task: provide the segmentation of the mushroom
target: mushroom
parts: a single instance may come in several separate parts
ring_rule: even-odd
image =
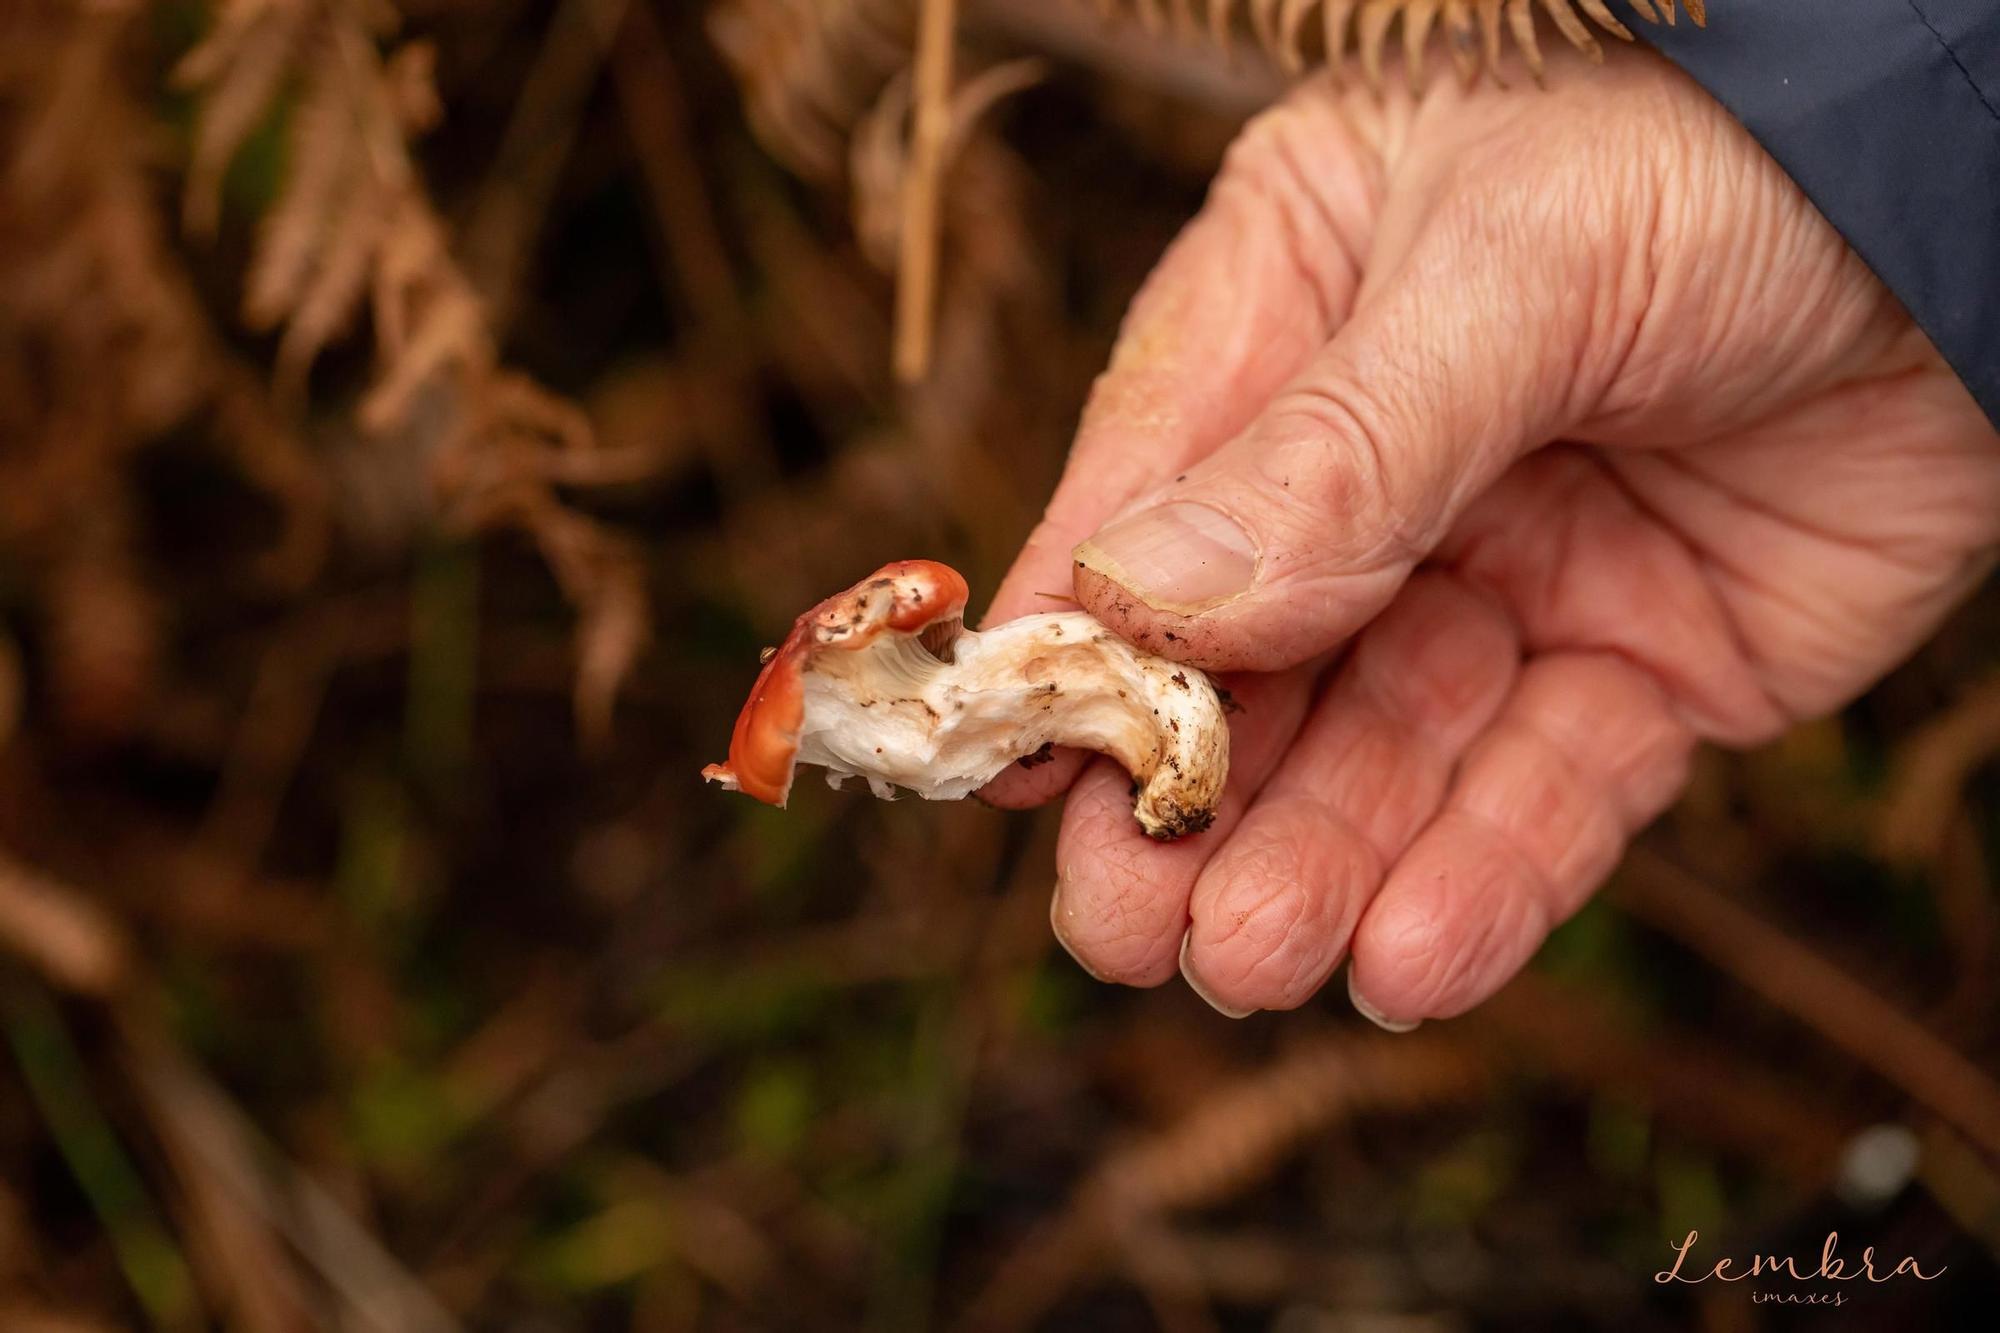
[[[1056,744],[1098,750],[1118,760],[1135,779],[1135,815],[1147,834],[1162,841],[1202,831],[1212,822],[1227,772],[1229,737],[1219,693],[1201,672],[1135,649],[1084,612],[1033,614],[977,633],[962,626],[968,584],[954,569],[931,560],[894,562],[800,616],[781,647],[766,651],[764,667],[734,727],[728,762],[705,767],[703,777],[772,805],[785,805],[797,763],[823,766],[836,789],[851,776],[865,778],[876,796],[891,800],[899,787],[938,801],[964,798],[1016,760],[1031,764]]]

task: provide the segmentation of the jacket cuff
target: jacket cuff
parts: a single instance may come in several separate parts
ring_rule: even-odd
[[[2000,2],[1987,0],[1711,0],[1705,29],[1631,22],[1627,25],[1691,75],[1741,121],[1901,301],[1996,425],[2000,425]]]

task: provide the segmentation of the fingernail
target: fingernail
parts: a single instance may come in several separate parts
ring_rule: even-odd
[[[1231,1019],[1243,1019],[1257,1010],[1232,1008],[1216,1000],[1189,965],[1189,956],[1192,933],[1191,927],[1184,935],[1179,954],[1179,967],[1186,983],[1195,994],[1219,1013]]]
[[[1051,899],[1050,914],[1050,924],[1054,937],[1079,968],[1096,981],[1103,982],[1109,981],[1084,961],[1071,944],[1066,932],[1066,923],[1070,913],[1064,904],[1063,879],[1059,876]]]
[[[1129,590],[1152,608],[1186,614],[1207,610],[1248,591],[1254,581],[1257,554],[1254,542],[1240,524],[1213,507],[1189,502],[1172,502],[1112,523],[1076,548],[1076,561]]]
[[[1350,968],[1347,978],[1347,987],[1351,1002],[1356,1011],[1373,1024],[1386,1031],[1393,1033],[1406,1033],[1414,1030],[1420,1026],[1421,1020],[1401,1021],[1389,1019],[1364,998],[1356,988],[1353,972]]]

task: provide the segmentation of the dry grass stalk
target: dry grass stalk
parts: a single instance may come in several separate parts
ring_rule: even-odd
[[[1063,0],[1096,20],[1125,19],[1152,35],[1169,28],[1185,43],[1201,32],[1225,56],[1233,49],[1239,26],[1285,71],[1294,75],[1324,64],[1339,72],[1352,42],[1368,84],[1380,90],[1391,32],[1400,28],[1400,48],[1413,88],[1422,85],[1422,63],[1431,34],[1442,31],[1460,79],[1473,83],[1482,71],[1504,85],[1500,67],[1505,43],[1511,40],[1538,81],[1545,71],[1536,31],[1538,11],[1568,42],[1596,61],[1603,57],[1592,27],[1628,42],[1632,35],[1601,0]],[[909,63],[921,0],[721,0],[711,15],[710,32],[742,83],[752,125],[768,148],[808,180],[836,180],[847,134],[890,76]],[[1049,28],[1031,14],[1018,21],[1005,11],[1022,0],[983,0],[979,17],[1024,34]],[[1633,7],[1647,22],[1676,22],[1674,0],[1633,0]],[[1698,25],[1706,22],[1705,0],[1687,0],[1687,13]]]
[[[999,544],[981,553],[999,564],[1012,553],[1004,548],[1033,510],[1035,498],[1024,493],[1014,441],[1069,424],[1037,417],[1058,394],[1066,349],[1046,336],[1061,300],[1030,223],[1033,171],[994,129],[987,114],[1004,99],[1041,81],[1048,67],[1038,58],[992,64],[960,82],[952,94],[942,158],[932,325],[925,341],[925,377],[904,395],[911,471],[925,479],[935,504],[966,519],[967,530],[1001,538]],[[884,272],[897,273],[906,237],[912,84],[899,74],[854,132],[849,164],[855,233],[865,255]]]
[[[255,1165],[236,1162],[237,1176],[226,1181],[194,1147],[188,1136],[193,1127],[165,1107],[153,1104],[153,1128],[179,1188],[178,1215],[181,1233],[214,1304],[232,1315],[231,1326],[252,1333],[301,1333],[324,1326],[279,1236],[236,1193],[246,1180],[261,1189]]]
[[[921,0],[915,68],[915,100],[909,170],[904,175],[901,238],[893,363],[899,378],[910,384],[924,379],[929,367],[936,298],[935,290],[939,245],[939,197],[952,116],[952,67],[957,17],[957,0]]]
[[[876,104],[856,126],[851,143],[849,176],[853,197],[852,210],[857,238],[871,261],[885,272],[898,273],[907,248],[912,176],[914,171],[909,130],[912,106],[912,86],[906,73],[891,79]],[[936,171],[952,178],[939,214],[930,225],[963,232],[969,229],[974,217],[992,219],[983,209],[991,200],[972,199],[975,212],[958,217],[958,165],[962,154],[973,149],[983,117],[1002,100],[1041,81],[1048,71],[1042,59],[1027,58],[991,66],[969,79],[954,93],[946,112],[947,131]],[[976,178],[972,186],[975,194],[983,193]]]
[[[29,962],[62,990],[105,998],[119,989],[130,971],[131,949],[122,929],[94,902],[75,889],[27,865],[0,848],[0,944]]]
[[[23,704],[24,681],[19,653],[11,636],[0,630],[0,751],[4,751],[18,726]]]
[[[993,135],[974,136],[987,112],[1007,97],[1042,80],[1047,66],[1037,58],[992,65],[956,88],[941,108],[912,107],[912,82],[906,74],[895,77],[852,136],[850,173],[856,233],[867,255],[898,279],[893,352],[895,373],[906,384],[922,383],[933,375],[941,338],[940,319],[978,325],[980,342],[989,342],[1000,313],[997,304],[1033,285],[1029,247],[1008,245],[1019,233],[1017,192],[1011,180],[1011,154]],[[942,126],[936,143],[925,140],[926,114]],[[953,246],[952,263],[941,273],[946,244]]]
[[[959,0],[849,0],[804,7],[795,0],[730,0],[711,14],[711,32],[738,74],[754,126],[768,147],[808,180],[834,179],[846,143],[872,103],[878,132],[888,107],[913,104],[909,145],[898,152],[896,304],[892,365],[903,383],[921,383],[929,372],[934,350],[945,177],[956,126],[966,123],[951,91]],[[1460,80],[1470,86],[1484,70],[1501,85],[1502,21],[1538,83],[1545,77],[1532,0],[1246,0],[1209,0],[1207,29],[1216,46],[1228,51],[1236,18],[1243,12],[1257,41],[1288,74],[1300,74],[1315,60],[1339,73],[1351,34],[1365,81],[1379,92],[1388,33],[1400,19],[1403,55],[1411,88],[1420,92],[1425,46],[1440,19]],[[1540,0],[1540,9],[1566,40],[1596,62],[1604,56],[1584,17],[1615,38],[1633,39],[1601,0]],[[1126,8],[1149,33],[1167,26],[1160,0],[1091,0],[1100,19]],[[1194,0],[1175,0],[1173,26],[1183,39],[1195,35]],[[908,63],[914,67],[914,94],[890,82]],[[855,139],[854,163],[884,156]],[[1689,12],[1698,24],[1706,21],[1701,0],[1690,0]],[[1651,22],[1661,18],[1648,0],[1635,6]],[[1676,19],[1672,0],[1663,0],[1666,22]]]
[[[179,1186],[183,1225],[206,1285],[233,1313],[232,1325],[256,1333],[282,1333],[328,1326],[394,1332],[448,1333],[456,1325],[371,1236],[306,1178],[272,1166],[282,1162],[220,1091],[179,1054],[144,1013],[154,998],[122,930],[78,891],[24,865],[0,849],[0,945],[19,954],[58,988],[99,1001],[111,1016],[128,1073]],[[318,1301],[309,1301],[291,1258],[292,1249],[305,1258],[343,1306],[329,1326]]]
[[[315,1326],[289,1313],[308,1309],[297,1293],[303,1289],[286,1256],[295,1251],[332,1296],[334,1309],[316,1325],[376,1333],[452,1333],[459,1325],[412,1275],[338,1203],[271,1145],[227,1095],[147,1025],[128,1016],[124,1025],[126,1069],[194,1206],[214,1241],[254,1242],[254,1250],[214,1256],[226,1266],[217,1276],[235,1301],[237,1314],[256,1332]],[[274,1322],[250,1323],[250,1314]]]

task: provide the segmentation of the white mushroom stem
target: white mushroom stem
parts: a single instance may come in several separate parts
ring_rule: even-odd
[[[1129,770],[1138,786],[1135,814],[1148,835],[1164,839],[1201,831],[1211,822],[1227,772],[1229,738],[1221,699],[1200,671],[1136,650],[1085,613],[1055,613],[1025,617],[979,633],[934,625],[923,635],[938,651],[911,635],[884,634],[864,650],[817,652],[803,672],[804,715],[796,761],[825,766],[835,787],[848,777],[865,777],[877,796],[891,797],[899,786],[929,799],[959,799],[977,790],[1015,760],[1034,757],[1055,744],[1110,754]]]

